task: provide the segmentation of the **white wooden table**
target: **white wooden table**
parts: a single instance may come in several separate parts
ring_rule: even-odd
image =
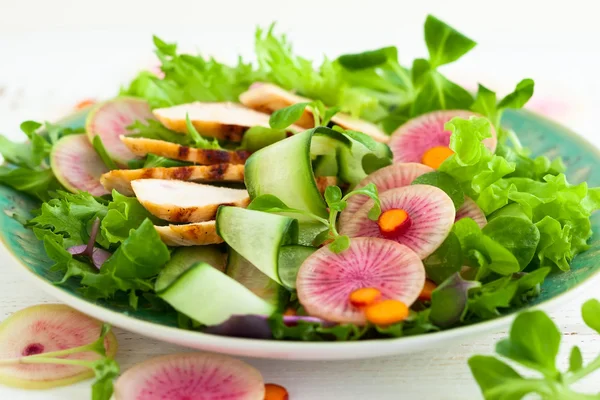
[[[596,123],[600,102],[599,55],[591,51],[600,32],[590,9],[592,2],[574,1],[572,11],[546,9],[542,17],[537,9],[545,3],[508,1],[489,18],[489,6],[478,1],[413,3],[397,12],[386,12],[392,3],[370,0],[368,9],[352,9],[365,3],[352,1],[336,2],[303,1],[301,5],[289,6],[287,2],[261,1],[233,5],[226,1],[206,3],[185,0],[164,2],[107,0],[101,3],[58,1],[0,1],[0,132],[18,138],[18,124],[25,119],[50,120],[67,111],[80,99],[109,97],[139,69],[152,63],[150,34],[155,31],[169,40],[179,40],[188,48],[201,48],[203,52],[232,59],[239,51],[250,55],[254,25],[280,20],[279,28],[288,31],[301,54],[317,57],[323,53],[335,55],[394,43],[401,45],[401,58],[405,60],[424,54],[421,26],[426,12],[432,12],[479,40],[481,49],[448,70],[448,74],[471,86],[478,79],[492,87],[507,90],[523,77],[534,77],[538,85],[533,105],[548,112],[599,145]],[[465,362],[471,354],[491,354],[494,343],[507,333],[497,332],[458,346],[404,356],[340,362],[300,362],[251,359],[247,361],[259,368],[266,380],[287,386],[293,400],[334,399],[477,399],[482,398]],[[566,365],[566,352],[574,344],[581,346],[586,361],[600,353],[600,336],[592,333],[581,321],[580,304],[600,292],[582,294],[579,299],[551,314],[564,334],[560,360]],[[54,301],[24,279],[23,275],[0,260],[0,319],[27,306]],[[120,346],[118,359],[123,370],[152,356],[187,350],[117,329]],[[27,392],[0,387],[0,399],[89,399],[89,381],[69,387],[41,392]],[[598,374],[581,384],[585,390],[600,392]],[[346,22],[345,28],[335,24],[341,18]]]

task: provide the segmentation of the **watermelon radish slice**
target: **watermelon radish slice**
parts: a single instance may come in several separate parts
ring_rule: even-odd
[[[81,191],[88,192],[95,196],[100,196],[110,193],[100,184],[100,179],[101,175],[109,171],[108,169],[85,135],[81,134],[79,135],[71,135],[65,136],[55,143],[50,156],[50,162],[54,174],[61,184],[68,190],[74,193]]]
[[[164,399],[175,400],[209,399],[246,400],[263,400],[265,395],[264,381],[259,371],[245,363],[227,356],[207,353],[184,353],[156,357],[135,366],[127,371],[115,382],[115,400],[160,400]]]
[[[410,120],[401,126],[392,134],[389,145],[394,155],[394,163],[401,163],[415,162],[427,164],[435,168],[448,156],[453,152],[448,148],[450,140],[451,132],[444,129],[445,123],[456,117],[467,119],[473,116],[481,116],[479,114],[464,110],[446,110],[428,113]],[[488,149],[495,151],[497,140],[495,129],[492,127],[492,137],[484,140],[483,142]],[[437,156],[432,152],[428,153],[428,151],[437,147]]]
[[[96,106],[89,114],[86,121],[86,131],[91,143],[96,135],[100,136],[105,147],[110,157],[118,164],[126,166],[128,161],[137,158],[125,145],[121,140],[119,136],[131,133],[127,128],[136,121],[140,121],[155,120],[149,105],[145,100],[129,97],[120,97],[107,101]]]
[[[349,298],[351,293],[360,288],[371,287],[380,290],[383,300],[390,299],[398,300],[409,306],[417,299],[425,283],[425,270],[419,256],[407,247],[393,241],[375,238],[362,237],[351,239],[349,248],[338,254],[333,253],[327,245],[314,253],[302,264],[297,277],[297,293],[300,302],[309,315],[340,323],[351,323],[363,325],[367,322],[362,310],[351,305]]]
[[[53,352],[82,346],[92,343],[98,339],[102,327],[102,323],[62,304],[45,304],[27,308],[14,313],[0,324],[0,359],[12,359],[36,354]],[[10,386],[28,389],[42,389],[60,386],[68,385],[94,376],[94,372],[88,367],[76,365],[36,364],[14,364],[0,366],[0,383]],[[109,333],[105,339],[105,346],[108,357],[114,357],[117,349],[117,342],[113,333]],[[101,358],[99,354],[92,352],[84,352],[71,354],[63,358],[81,360],[93,360]]]
[[[482,230],[486,226],[487,222],[486,216],[479,206],[477,205],[475,201],[465,195],[465,200],[463,204],[456,212],[455,222],[461,219],[466,218],[470,218],[474,220]]]
[[[381,207],[382,212],[379,221],[373,221],[368,218],[368,213],[374,204],[372,200],[367,201],[344,225],[340,225],[340,234],[352,237],[369,237],[386,238],[404,244],[424,259],[439,247],[448,235],[453,225],[455,217],[455,209],[452,201],[448,195],[439,188],[427,185],[413,185],[389,190],[380,195]],[[385,220],[389,217],[401,219],[401,223],[392,231],[385,230],[383,226],[389,226]]]
[[[417,163],[398,163],[382,168],[372,173],[360,182],[356,187],[357,190],[373,182],[378,190],[379,194],[391,189],[397,188],[410,185],[413,180],[419,176],[433,171],[432,167]],[[365,195],[353,195],[347,201],[347,205],[345,209],[340,215],[340,225],[344,225],[351,219],[353,214],[365,203],[370,199]]]

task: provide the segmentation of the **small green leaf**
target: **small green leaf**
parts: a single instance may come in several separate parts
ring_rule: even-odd
[[[557,327],[547,315],[541,311],[531,311],[519,314],[513,323],[510,333],[510,337],[497,343],[496,350],[499,354],[530,368],[536,369],[548,377],[554,379],[558,373],[555,363],[558,352],[561,339],[561,335]]]
[[[357,70],[373,68],[383,64],[390,60],[397,61],[397,49],[391,46],[373,50],[371,50],[360,53],[342,55],[338,58],[338,62],[345,68],[349,70]]]
[[[574,346],[571,351],[569,359],[569,371],[571,372],[575,372],[579,370],[583,367],[583,360],[580,348],[578,346]]]
[[[202,137],[198,132],[192,123],[189,117],[189,114],[186,113],[186,125],[189,135],[194,143],[196,148],[205,149],[222,149],[218,142],[216,138],[212,140],[207,139]]]
[[[330,206],[335,203],[339,202],[342,198],[342,193],[341,189],[337,186],[328,186],[325,191],[325,196],[324,196],[326,201]]]
[[[349,237],[345,235],[341,235],[341,236],[336,237],[333,242],[329,245],[329,249],[333,252],[337,254],[341,253],[342,252],[347,249],[350,245],[350,241]]]
[[[429,317],[432,323],[441,328],[447,328],[452,326],[459,322],[465,315],[469,291],[480,286],[480,282],[472,281],[467,281],[462,278],[459,273],[455,273],[445,281],[432,292],[431,307],[431,311]]]
[[[418,184],[434,186],[444,191],[452,200],[457,211],[460,208],[464,202],[464,193],[459,183],[451,176],[443,172],[436,171],[424,174],[416,178],[411,184]]]
[[[21,123],[20,126],[21,131],[26,134],[26,135],[30,140],[35,135],[37,130],[43,125],[38,122],[29,120]]]
[[[113,393],[113,380],[120,374],[120,368],[117,362],[111,359],[104,359],[94,362],[93,368],[96,379],[92,386],[92,400],[110,400]]]
[[[509,365],[494,357],[477,355],[470,358],[468,362],[471,372],[481,389],[486,400],[519,400],[529,393],[548,393],[547,385],[543,380],[525,379]]]
[[[432,280],[438,285],[442,283],[453,274],[460,271],[463,264],[463,256],[460,242],[454,232],[450,232],[448,236],[436,251],[426,258],[423,262],[427,273],[427,277]]]
[[[297,103],[282,109],[277,110],[270,116],[269,123],[272,129],[285,129],[292,125],[301,118],[305,111],[306,107],[312,103],[306,102],[302,103]]]
[[[421,73],[418,78],[422,85],[418,94],[412,105],[411,116],[417,116],[432,111],[438,110],[469,109],[473,103],[473,97],[471,93],[459,85],[451,81],[435,70]]]
[[[425,39],[430,57],[430,61],[434,68],[455,61],[475,47],[475,42],[435,17],[428,15],[425,24]]]
[[[600,302],[596,299],[592,299],[585,302],[582,307],[582,315],[583,319],[587,326],[593,329],[600,334]]]
[[[119,168],[118,167],[108,154],[100,136],[96,135],[93,140],[93,146],[96,152],[100,157],[107,168],[111,170],[115,170]]]
[[[533,258],[540,240],[540,233],[537,227],[530,220],[521,217],[505,216],[500,216],[491,220],[482,230],[482,232],[507,249],[513,254],[520,264],[521,270],[528,266]]]
[[[475,111],[483,116],[488,118],[495,126],[500,122],[497,120],[498,112],[496,104],[497,102],[496,93],[490,90],[483,85],[479,84],[477,95],[475,101],[471,107],[471,110]]]
[[[341,111],[341,108],[337,106],[333,107],[331,107],[326,110],[322,117],[321,125],[326,126],[328,125],[331,120],[337,113]]]
[[[290,208],[277,197],[269,194],[265,194],[257,197],[249,204],[247,208],[251,210],[262,211],[268,211],[274,209],[286,210]]]
[[[528,101],[532,97],[534,90],[534,81],[531,79],[524,79],[518,83],[514,91],[506,96],[498,103],[498,109],[505,108],[521,109]]]

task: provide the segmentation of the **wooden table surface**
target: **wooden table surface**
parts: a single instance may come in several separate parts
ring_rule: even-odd
[[[460,69],[452,67],[449,73],[466,84],[473,84],[473,74],[485,83],[507,90],[526,75],[535,78],[538,85],[533,106],[572,127],[597,145],[600,141],[596,128],[600,88],[597,72],[600,68],[599,55],[587,51],[586,39],[589,32],[600,34],[597,26],[578,24],[577,19],[564,21],[559,11],[544,15],[544,20],[535,18],[531,8],[529,16],[530,24],[519,23],[524,2],[507,2],[507,10],[496,20],[484,24],[445,6],[446,2],[428,2],[430,9],[417,5],[408,13],[413,17],[406,26],[396,26],[387,30],[380,27],[377,18],[390,18],[385,15],[365,19],[360,32],[346,32],[344,37],[325,24],[328,9],[314,16],[328,34],[319,36],[298,22],[282,7],[272,9],[267,18],[263,14],[247,21],[237,17],[235,25],[223,25],[225,20],[216,10],[224,11],[227,1],[211,5],[216,17],[191,28],[192,16],[180,14],[181,23],[154,27],[158,13],[169,10],[148,10],[149,2],[132,1],[147,10],[149,19],[136,22],[124,17],[116,18],[113,24],[106,24],[108,10],[96,10],[88,25],[77,20],[87,9],[79,2],[71,8],[67,1],[37,3],[40,11],[33,16],[35,24],[18,23],[18,18],[24,18],[29,2],[7,2],[0,0],[0,110],[0,132],[18,138],[18,124],[25,119],[50,120],[69,110],[76,102],[85,98],[104,98],[115,94],[120,84],[126,82],[134,72],[152,63],[149,32],[165,32],[167,39],[202,44],[204,52],[229,57],[251,45],[253,25],[276,19],[281,20],[280,29],[289,31],[298,48],[308,55],[333,54],[384,45],[390,42],[407,44],[409,55],[422,53],[421,25],[426,11],[432,10],[473,36],[488,47],[467,60]],[[416,353],[412,355],[340,362],[311,362],[247,359],[262,372],[266,380],[287,386],[293,400],[336,399],[477,399],[482,398],[465,361],[473,354],[490,354],[495,342],[506,335],[506,330],[490,334],[454,347]],[[600,291],[594,289],[551,314],[563,333],[560,365],[567,366],[567,352],[572,345],[580,345],[586,361],[600,353],[600,337],[585,326],[580,318],[580,305],[588,298],[600,295]],[[55,301],[29,283],[21,272],[0,259],[0,319],[30,305]],[[152,356],[187,350],[115,328],[120,345],[117,358],[123,370]],[[89,399],[89,381],[69,387],[41,392],[28,392],[0,387],[0,399]],[[594,375],[580,386],[587,391],[600,391],[600,381]],[[486,12],[478,2],[469,2],[476,14]],[[504,17],[515,21],[510,32],[505,31]],[[549,27],[561,23],[565,31],[556,32]],[[191,7],[193,3],[181,0],[174,3]],[[318,38],[322,42],[317,50],[313,44]],[[401,29],[416,29],[410,36]],[[255,15],[250,8],[239,12]],[[585,9],[577,17],[587,19]],[[274,7],[275,2],[261,1],[261,5],[269,4]],[[220,36],[217,41],[205,32]],[[572,43],[585,43],[576,49]],[[104,3],[120,4],[111,0]],[[318,2],[308,1],[315,7]]]

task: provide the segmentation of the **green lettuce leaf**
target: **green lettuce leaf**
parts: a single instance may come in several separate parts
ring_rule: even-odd
[[[139,202],[136,198],[123,196],[115,190],[112,192],[113,200],[108,206],[106,214],[102,220],[101,227],[102,236],[110,243],[122,243],[128,238],[131,230],[136,229],[147,219],[155,219]]]

